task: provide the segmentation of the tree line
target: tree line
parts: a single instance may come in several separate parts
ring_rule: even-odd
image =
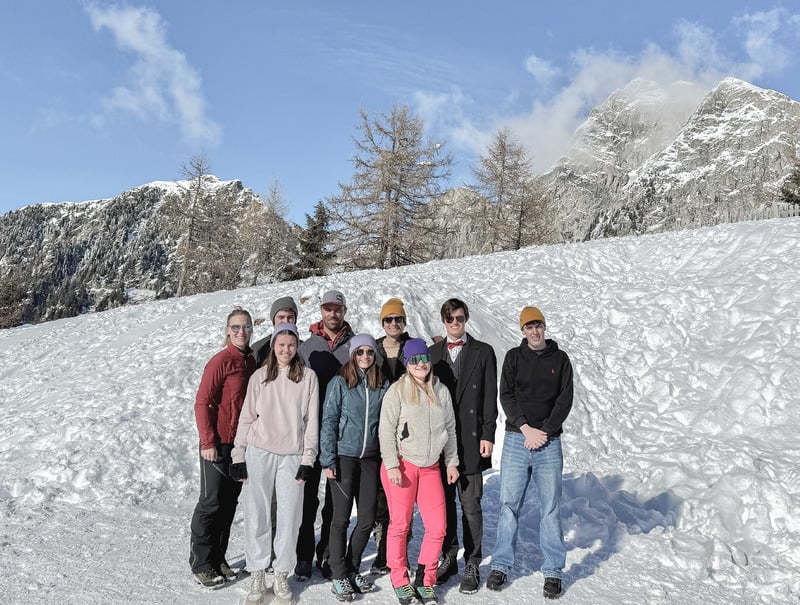
[[[426,139],[425,123],[404,105],[395,105],[389,113],[373,116],[362,110],[354,141],[353,174],[349,181],[338,183],[338,192],[316,203],[312,213],[305,215],[305,226],[290,225],[285,219],[288,208],[278,183],[273,183],[264,199],[258,198],[246,209],[237,209],[210,195],[205,184],[212,171],[206,156],[194,156],[183,169],[182,194],[173,199],[170,212],[182,226],[176,256],[181,267],[175,294],[182,295],[242,285],[245,275],[253,283],[296,279],[333,272],[375,268],[384,269],[426,261],[514,249],[552,241],[548,228],[550,210],[544,196],[536,190],[531,162],[523,145],[506,129],[499,130],[473,168],[474,183],[446,190],[453,160],[442,143]],[[235,221],[239,228],[231,230],[230,221]]]

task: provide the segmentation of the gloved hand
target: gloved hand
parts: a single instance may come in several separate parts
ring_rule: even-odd
[[[231,479],[238,481],[246,480],[248,477],[247,470],[245,461],[240,463],[234,463],[230,465],[229,475]]]
[[[300,465],[296,474],[295,479],[305,481],[312,479],[314,470],[312,466],[306,465]]]

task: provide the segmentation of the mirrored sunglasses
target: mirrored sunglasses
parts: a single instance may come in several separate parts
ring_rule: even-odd
[[[408,363],[412,365],[417,365],[430,362],[430,357],[427,353],[413,356],[409,359]]]

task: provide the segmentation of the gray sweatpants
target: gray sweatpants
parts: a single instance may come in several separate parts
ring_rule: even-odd
[[[246,569],[250,572],[266,569],[271,565],[276,572],[292,573],[296,564],[296,544],[302,517],[303,483],[298,484],[295,477],[301,461],[301,455],[279,455],[248,445],[245,454],[248,476],[244,491],[245,551]],[[272,493],[276,493],[277,509],[277,520],[274,540],[272,534]],[[271,562],[271,555],[274,547],[275,559]]]

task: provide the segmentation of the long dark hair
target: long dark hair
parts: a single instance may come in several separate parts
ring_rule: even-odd
[[[294,332],[286,330],[277,333],[272,336],[272,345],[264,366],[266,368],[264,384],[274,381],[278,377],[279,371],[279,366],[275,351],[274,343],[277,336],[284,334],[288,334],[294,337],[299,346],[299,340]],[[299,383],[303,378],[305,372],[303,359],[296,353],[289,363],[288,374],[288,378],[294,382]]]
[[[338,370],[337,375],[343,378],[349,388],[353,388],[358,384],[361,370],[358,365],[357,360],[357,353],[358,349],[355,349],[351,355],[349,360]],[[373,364],[364,372],[368,388],[374,391],[381,386],[384,379],[380,370],[379,370],[376,357],[374,357]]]

